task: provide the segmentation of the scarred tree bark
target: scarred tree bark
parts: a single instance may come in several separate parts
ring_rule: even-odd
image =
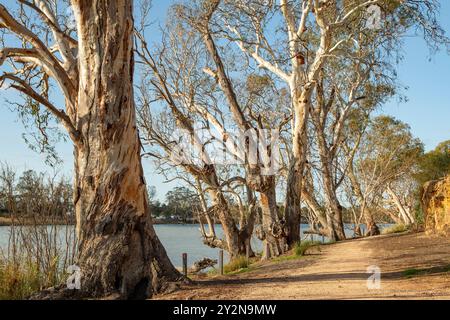
[[[121,298],[146,298],[162,290],[171,282],[182,278],[172,265],[152,226],[140,154],[140,143],[137,132],[133,90],[133,1],[121,0],[74,0],[70,2],[76,18],[77,38],[72,38],[59,23],[56,8],[46,1],[37,0],[32,2],[21,2],[41,19],[42,27],[46,27],[54,40],[51,50],[47,44],[50,40],[42,40],[39,35],[27,28],[26,15],[17,20],[4,6],[0,4],[0,25],[28,46],[27,51],[20,48],[2,48],[0,55],[0,65],[7,58],[44,76],[39,84],[22,72],[13,73],[5,72],[0,79],[0,83],[6,81],[12,82],[10,86],[26,95],[54,115],[66,129],[74,144],[75,167],[74,182],[74,199],[77,221],[78,265],[81,269],[81,290],[64,290],[65,286],[55,292],[37,296],[43,298],[71,298],[109,296]],[[66,111],[54,105],[49,98],[48,89],[50,77],[58,84],[65,97]]]
[[[152,224],[140,154],[140,143],[137,132],[133,90],[133,8],[132,1],[120,0],[75,1],[75,11],[78,15],[80,76],[77,108],[76,113],[76,128],[80,132],[82,143],[75,146],[75,202],[79,248],[78,263],[82,272],[82,291],[89,295],[100,296],[118,292],[122,298],[146,298],[164,288],[168,282],[177,280],[180,276],[171,263],[153,228]]]
[[[264,189],[260,190],[260,203],[262,214],[262,237],[267,245],[270,252],[267,252],[266,247],[263,255],[263,259],[267,259],[281,255],[287,250],[286,244],[285,229],[284,231],[285,222],[280,220],[278,216],[278,210],[276,201],[275,178],[271,177],[272,182]]]

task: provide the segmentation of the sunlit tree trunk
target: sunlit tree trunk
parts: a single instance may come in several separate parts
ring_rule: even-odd
[[[411,212],[411,211],[409,207],[403,204],[399,197],[389,185],[387,188],[387,192],[395,205],[397,208],[402,221],[405,225],[410,225],[415,223],[415,218]]]
[[[78,263],[82,273],[82,292],[95,296],[118,294],[122,298],[145,298],[165,288],[168,282],[178,279],[179,274],[172,265],[152,226],[140,153],[141,147],[137,132],[133,90],[133,1],[119,0],[86,0],[74,2],[78,22],[80,74],[77,108],[75,112],[77,129],[81,134],[80,143],[75,146],[75,202],[79,248]]]
[[[229,211],[228,205],[223,195],[220,191],[216,190],[210,190],[209,193],[210,194],[215,211],[222,225],[223,231],[225,238],[225,242],[223,245],[219,246],[228,251],[232,259],[233,258],[245,253],[245,251],[240,250],[239,239],[239,230],[236,225],[234,220]]]
[[[354,170],[355,170],[352,162],[350,162],[348,173],[348,176],[355,194],[359,201],[361,213],[361,217],[365,218],[366,226],[366,235],[369,236],[379,235],[380,231],[376,223],[371,210],[367,206],[367,202],[360,185],[355,174]]]
[[[275,182],[272,178],[273,182],[259,192],[261,197],[260,202],[262,217],[262,223],[263,239],[267,245],[264,251],[263,258],[266,259],[283,254],[286,250],[286,246],[284,226],[281,222],[278,216],[278,210],[276,201]],[[267,251],[268,248],[271,251]]]
[[[301,193],[304,177],[304,173],[306,162],[306,155],[308,150],[306,129],[309,116],[310,101],[313,88],[310,84],[298,97],[296,93],[298,90],[292,90],[294,121],[292,144],[293,143],[292,149],[293,157],[290,164],[288,173],[285,206],[286,231],[287,244],[290,248],[300,241],[301,200]]]

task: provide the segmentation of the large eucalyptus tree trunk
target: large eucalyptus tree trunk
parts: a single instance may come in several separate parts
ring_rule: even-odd
[[[239,240],[239,231],[231,214],[227,203],[225,198],[222,193],[218,190],[211,189],[209,192],[217,215],[220,221],[222,226],[225,239],[225,244],[223,248],[229,252],[231,258],[237,257],[240,255],[245,254],[245,251],[240,251]]]
[[[324,192],[327,204],[326,213],[330,237],[332,241],[340,241],[346,239],[344,228],[343,219],[343,209],[340,203],[336,193],[336,189],[332,180],[331,173],[329,169],[329,163],[323,163],[322,166],[324,188]]]
[[[285,204],[285,213],[284,213],[286,221],[286,239],[288,247],[292,248],[295,244],[299,242],[301,238],[300,234],[301,214],[301,192],[300,192],[298,172],[300,172],[300,165],[298,161],[297,161],[290,166],[287,180]]]
[[[293,101],[294,125],[293,129],[292,146],[293,153],[288,173],[285,206],[285,213],[287,237],[287,244],[291,249],[300,239],[301,207],[301,193],[304,176],[304,172],[307,160],[306,153],[308,148],[307,141],[306,127],[309,116],[310,100],[313,88],[309,86],[299,96],[296,89],[291,93]]]
[[[80,74],[76,120],[77,128],[81,134],[81,142],[75,146],[75,204],[77,219],[77,235],[79,243],[78,264],[82,271],[81,291],[90,297],[117,294],[122,298],[145,298],[165,288],[168,283],[181,277],[172,265],[152,226],[140,153],[141,147],[137,132],[133,90],[133,2],[129,0],[80,0],[74,2],[78,22]]]
[[[275,181],[274,177],[270,177],[273,181],[267,188],[260,191],[260,203],[262,215],[262,232],[266,247],[263,254],[263,259],[267,259],[278,256],[287,251],[285,228],[285,223],[281,221],[278,216],[278,210],[276,200]]]

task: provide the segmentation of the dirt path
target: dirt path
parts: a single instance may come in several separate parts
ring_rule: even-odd
[[[371,239],[355,240],[320,247],[320,251],[316,250],[310,255],[302,259],[273,263],[263,263],[250,272],[238,275],[201,279],[191,285],[184,286],[177,292],[157,297],[159,299],[221,299],[239,300],[246,299],[411,299],[450,299],[450,238],[429,237],[421,234],[414,234],[376,237]],[[374,265],[381,269],[381,289],[371,291],[367,287],[367,268]]]

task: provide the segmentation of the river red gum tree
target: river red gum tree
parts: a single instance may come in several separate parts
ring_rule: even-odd
[[[81,293],[86,296],[97,296],[115,295],[121,298],[145,298],[165,288],[168,283],[177,280],[181,277],[171,263],[153,228],[140,154],[141,147],[137,131],[133,89],[133,2],[124,0],[75,0],[71,2],[77,25],[77,39],[73,39],[63,32],[55,13],[46,1],[24,2],[32,10],[40,16],[43,22],[52,31],[56,44],[51,52],[38,36],[12,16],[4,6],[0,6],[0,23],[32,48],[26,50],[19,48],[2,48],[2,59],[9,58],[11,62],[21,62],[56,80],[65,95],[66,110],[59,109],[50,102],[47,96],[39,93],[39,89],[34,89],[31,79],[22,77],[18,72],[5,72],[2,76],[2,83],[7,79],[11,87],[20,91],[51,111],[67,129],[74,144],[75,167],[74,198],[77,219],[78,263],[82,273]]]

